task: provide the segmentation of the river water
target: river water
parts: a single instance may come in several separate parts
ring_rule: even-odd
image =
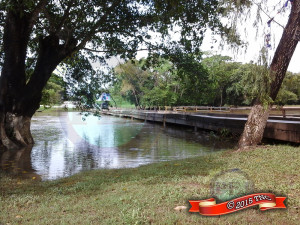
[[[160,124],[150,123],[141,121],[109,116],[96,117],[91,115],[87,116],[78,112],[64,112],[54,114],[44,113],[40,113],[33,117],[31,128],[35,143],[34,148],[27,148],[16,151],[6,151],[1,155],[1,168],[14,175],[21,175],[32,179],[51,180],[69,176],[82,171],[96,169],[105,169],[134,167],[155,162],[179,159],[209,154],[213,154],[217,151],[225,150],[232,147],[232,143],[225,143],[213,134],[206,132],[194,132],[191,128],[168,126],[165,128]]]

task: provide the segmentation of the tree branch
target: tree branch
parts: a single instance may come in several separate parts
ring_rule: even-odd
[[[58,25],[55,30],[55,32],[58,32],[62,27],[69,15],[71,7],[73,6],[74,0],[70,1],[67,7],[64,12],[62,19]]]
[[[98,53],[107,53],[115,51],[120,52],[125,52],[127,51],[123,49],[111,50],[95,50],[87,48],[83,48],[83,50],[85,50]],[[134,51],[146,51],[150,49],[146,48],[143,48],[145,49],[138,49]],[[162,48],[155,48],[152,50],[156,49],[154,50],[160,49]]]
[[[262,8],[259,4],[253,1],[254,4],[257,5],[258,8],[270,19],[274,18],[273,19],[272,21],[276,23],[278,25],[284,29],[284,26],[280,24],[276,21],[275,21],[274,17],[269,16]]]
[[[31,30],[36,20],[39,15],[39,14],[43,9],[46,5],[48,0],[40,0],[40,1],[37,5],[33,11],[30,16],[29,27],[30,31]]]
[[[54,23],[51,17],[51,16],[47,10],[45,10],[44,14],[45,12],[45,17],[48,19],[50,27],[50,33],[54,33],[56,29],[55,28]]]
[[[84,48],[84,47],[88,41],[90,41],[93,35],[94,34],[96,33],[96,29],[107,19],[108,15],[108,13],[105,13],[94,25],[91,29],[85,36],[81,42],[73,49],[73,53],[75,51],[81,50],[80,49]],[[119,1],[114,1],[114,3],[105,11],[110,12],[111,12],[111,9],[115,8],[119,3]]]

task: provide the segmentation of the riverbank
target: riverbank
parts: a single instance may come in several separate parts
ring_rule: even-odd
[[[266,146],[250,151],[238,153],[232,151],[220,152],[214,155],[182,160],[158,163],[130,169],[98,170],[80,173],[71,177],[54,181],[41,182],[34,179],[28,180],[13,179],[2,175],[1,184],[1,199],[0,224],[152,224],[250,224],[295,224],[299,223],[300,187],[300,177],[299,173],[300,161],[300,147],[280,146]],[[286,196],[287,209],[279,209],[262,212],[256,207],[232,214],[218,217],[203,217],[196,213],[188,213],[188,199],[204,199],[210,197],[210,182],[220,171],[237,168],[246,173],[253,183],[255,192],[271,192],[279,196]],[[173,209],[178,206],[187,206],[187,210],[177,211]]]

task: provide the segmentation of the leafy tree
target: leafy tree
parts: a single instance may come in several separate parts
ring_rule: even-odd
[[[232,70],[227,82],[225,89],[224,98],[224,103],[228,105],[236,105],[234,106],[249,105],[252,101],[252,100],[249,96],[248,91],[250,90],[245,86],[249,83],[245,81],[247,77],[247,76],[251,71],[252,64],[243,64],[236,62],[228,62],[231,64]]]
[[[197,55],[185,54],[179,51],[175,51],[174,53],[170,54],[170,60],[174,65],[175,70],[177,75],[175,80],[180,84],[179,89],[179,96],[177,102],[178,105],[203,105],[207,104],[210,100],[211,92],[210,94],[209,85],[208,73],[207,71],[200,62],[202,56],[199,52]]]
[[[125,96],[129,96],[128,100],[135,103],[135,106],[139,107],[141,106],[140,102],[143,95],[143,90],[150,76],[148,72],[149,71],[144,71],[139,64],[139,62],[135,60],[136,61],[132,60],[122,64],[121,64],[115,68],[115,73],[117,74],[117,78],[120,83],[120,93]]]
[[[52,105],[61,103],[62,99],[64,95],[64,89],[63,85],[64,85],[63,79],[54,74],[53,73],[42,92],[42,96],[41,103],[42,105],[52,107]]]
[[[283,82],[283,83],[282,87],[287,90],[292,92],[298,96],[298,100],[300,100],[299,98],[300,96],[300,73],[294,73],[288,72]]]
[[[173,70],[174,65],[169,61],[164,59],[160,59],[158,65],[153,66],[147,69],[150,78],[148,84],[144,87],[143,91],[144,95],[141,102],[144,107],[147,106],[151,107],[152,106],[167,106],[175,104],[178,98],[178,93],[176,88],[178,87],[178,83],[175,79],[176,75]],[[146,64],[142,65],[145,69]]]
[[[277,105],[294,104],[298,101],[298,96],[294,93],[285,89],[280,89],[279,93],[278,94],[275,102]]]
[[[210,94],[208,90],[208,74],[201,64],[193,56],[184,54],[180,55],[178,52],[170,57],[171,61],[161,58],[157,61],[148,65],[148,60],[134,61],[129,61],[115,68],[117,79],[118,81],[114,84],[115,88],[115,93],[118,91],[129,99],[136,103],[136,106],[140,106],[144,107],[149,106],[161,106],[184,105],[198,105],[207,103]]]
[[[214,56],[205,58],[202,62],[204,66],[208,71],[209,75],[209,79],[211,83],[211,93],[213,100],[213,105],[217,105],[218,103],[221,107],[224,103],[224,96],[226,88],[229,84],[229,77],[231,76],[233,68],[232,67],[233,63],[229,63],[231,60],[231,58],[227,56],[216,55]]]
[[[300,0],[293,0],[289,17],[288,21],[286,25],[280,41],[277,47],[273,58],[269,68],[261,77],[268,77],[270,80],[269,84],[264,87],[267,91],[263,98],[257,98],[252,108],[247,121],[242,135],[239,141],[239,149],[244,149],[250,146],[258,145],[261,142],[271,107],[277,96],[281,87],[281,85],[284,79],[291,59],[298,43],[300,39],[299,35],[300,23]]]
[[[216,32],[229,33],[229,28],[222,25],[219,18],[225,14],[224,7],[220,6],[217,0],[208,1],[204,0],[180,1],[176,0],[113,0],[109,1],[97,0],[86,1],[74,0],[59,1],[49,0],[41,0],[37,1],[29,0],[2,0],[0,4],[0,43],[1,47],[0,62],[2,68],[0,82],[0,145],[11,147],[26,146],[34,142],[30,132],[30,123],[32,115],[39,107],[42,96],[42,91],[55,68],[60,64],[64,63],[72,67],[76,64],[89,67],[86,58],[102,61],[106,58],[116,55],[120,55],[124,58],[132,58],[141,46],[146,46],[152,53],[167,49],[171,49],[174,44],[181,47],[186,51],[198,51],[205,31],[209,26]],[[171,29],[180,27],[180,38],[176,43],[169,38]],[[151,34],[158,35],[164,41],[159,44],[153,43]],[[85,93],[88,103],[92,98],[92,91],[88,89]],[[26,73],[29,70],[33,71],[27,82]],[[95,79],[96,74],[88,74]],[[7,129],[12,131],[8,136]],[[73,72],[71,77],[77,78]],[[86,83],[90,83],[87,78]]]
[[[279,105],[292,104],[296,104],[299,102],[300,90],[298,83],[299,85],[300,83],[300,78],[299,74],[294,74],[290,72],[288,72],[284,80],[275,102],[275,103]]]
[[[117,80],[114,84],[113,89],[114,95],[122,94],[124,98],[135,104],[137,98],[141,107],[153,106],[194,105],[219,105],[223,104],[232,105],[251,105],[256,98],[264,99],[267,103],[269,100],[266,87],[270,84],[266,66],[252,63],[244,64],[232,61],[230,57],[218,55],[206,57],[202,60],[197,60],[189,56],[184,57],[177,54],[178,60],[178,64],[169,61],[161,58],[155,65],[151,64],[147,65],[147,60],[135,61],[129,61],[115,68]],[[298,102],[300,89],[296,84],[300,82],[300,75],[289,73],[284,81],[276,100],[276,104],[294,104]],[[137,93],[136,99],[133,92]]]

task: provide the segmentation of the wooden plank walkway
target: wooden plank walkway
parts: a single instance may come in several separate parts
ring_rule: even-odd
[[[225,128],[230,132],[238,134],[242,133],[247,117],[246,115],[224,114],[202,113],[197,113],[163,112],[165,111],[158,112],[138,110],[113,110],[102,112],[103,114],[142,120],[147,121],[159,122],[166,126],[166,124],[176,124],[190,126],[195,128],[195,130],[200,129],[210,130],[215,131],[219,131]],[[275,117],[269,117],[269,119],[263,137],[278,140],[292,142],[296,143],[300,143],[300,119],[295,118],[291,118]]]

